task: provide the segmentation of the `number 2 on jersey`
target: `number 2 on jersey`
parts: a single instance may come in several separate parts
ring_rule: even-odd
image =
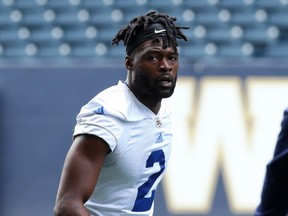
[[[158,151],[153,151],[148,158],[146,162],[146,168],[153,167],[154,163],[159,163],[160,167],[160,171],[149,176],[148,180],[139,187],[138,190],[137,196],[132,211],[137,212],[146,211],[150,210],[155,196],[155,188],[152,192],[152,193],[151,197],[145,198],[145,197],[148,193],[159,176],[161,175],[165,168],[165,156],[163,150],[156,150]]]

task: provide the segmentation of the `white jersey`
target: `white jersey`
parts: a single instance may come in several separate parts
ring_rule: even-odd
[[[99,94],[83,107],[77,117],[77,124],[74,131],[74,136],[80,134],[92,134],[100,137],[106,141],[112,151],[106,156],[97,184],[91,197],[85,204],[86,207],[93,216],[129,216],[133,215],[152,216],[153,214],[154,199],[156,188],[163,176],[164,170],[167,165],[170,153],[172,136],[170,124],[170,111],[167,105],[167,100],[162,100],[161,110],[156,115],[138,100],[124,83],[119,81],[118,85],[108,88]]]

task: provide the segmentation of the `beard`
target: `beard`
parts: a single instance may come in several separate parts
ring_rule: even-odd
[[[149,97],[153,98],[157,100],[161,100],[162,98],[166,98],[170,97],[173,93],[176,85],[177,77],[176,75],[173,79],[173,77],[171,77],[171,84],[167,87],[168,86],[163,86],[161,81],[161,77],[152,81],[150,77],[137,73],[135,76],[134,83],[134,87],[138,92],[147,97]]]

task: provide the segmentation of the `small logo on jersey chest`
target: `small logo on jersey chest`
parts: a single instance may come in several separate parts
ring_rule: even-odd
[[[159,133],[156,140],[156,143],[160,143],[164,141],[163,140],[162,133]]]
[[[155,119],[155,124],[156,128],[161,128],[162,127],[162,123],[158,117],[156,118]]]

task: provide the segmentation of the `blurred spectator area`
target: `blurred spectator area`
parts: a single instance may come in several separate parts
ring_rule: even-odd
[[[146,13],[149,9],[167,13],[178,18],[177,25],[190,26],[190,30],[183,30],[190,40],[186,42],[180,42],[180,55],[189,59],[222,58],[283,58],[288,57],[288,0],[0,0],[0,59],[7,59],[30,58],[34,59],[53,58],[122,58],[125,53],[122,42],[119,46],[111,46],[111,40],[120,28],[135,16]]]

